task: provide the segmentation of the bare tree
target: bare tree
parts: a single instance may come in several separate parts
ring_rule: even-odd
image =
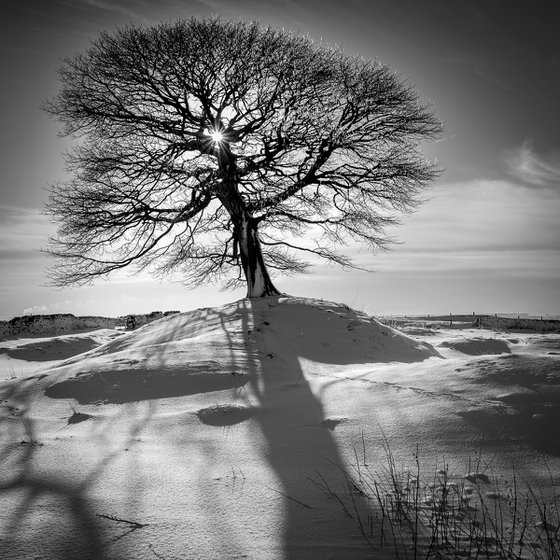
[[[388,241],[383,229],[397,221],[395,212],[408,212],[420,204],[420,192],[435,176],[438,170],[421,156],[418,145],[440,133],[441,126],[428,107],[420,104],[417,92],[381,63],[345,56],[341,50],[255,23],[230,23],[217,18],[206,20],[191,19],[146,28],[130,26],[100,35],[85,53],[66,59],[60,72],[62,89],[44,108],[66,126],[61,134],[76,138],[76,146],[67,157],[70,180],[51,186],[47,211],[60,226],[46,251],[58,258],[51,272],[51,283],[60,286],[84,284],[128,265],[164,275],[179,271],[190,285],[216,280],[247,283],[249,297],[278,294],[267,271],[301,272],[309,265],[295,254],[315,255],[349,267],[354,264],[333,248],[352,239],[382,248]]]

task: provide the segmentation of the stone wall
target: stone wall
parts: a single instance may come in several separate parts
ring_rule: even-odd
[[[54,314],[50,315],[29,315],[16,317],[8,321],[0,321],[0,339],[6,339],[21,336],[27,336],[58,335],[105,328],[113,329],[118,326],[126,327],[126,317],[113,318],[94,316],[85,316],[77,317],[71,314]],[[141,326],[168,315],[178,313],[178,311],[168,311],[163,314],[160,310],[144,315],[131,315],[127,317],[134,317],[135,327]]]
[[[89,316],[77,317],[71,314],[55,314],[51,315],[29,315],[16,317],[8,321],[0,321],[0,337],[5,339],[20,336],[57,335],[80,331],[93,330],[104,328],[115,328],[116,325],[122,322],[120,319],[112,318]]]
[[[523,331],[545,333],[556,333],[560,332],[560,320],[535,319],[522,317],[516,318],[493,316],[478,316],[474,324],[476,327],[488,328],[503,331]]]

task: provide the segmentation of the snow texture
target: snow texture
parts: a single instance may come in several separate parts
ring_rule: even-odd
[[[415,339],[340,304],[289,297],[269,297],[168,316],[131,332],[98,331],[53,338],[8,340],[0,344],[0,556],[4,559],[40,558],[45,559],[262,559],[266,560],[394,558],[394,549],[380,544],[375,506],[348,483],[357,465],[383,472],[388,444],[398,465],[413,465],[415,452],[436,470],[441,456],[458,478],[483,486],[490,472],[507,473],[515,460],[516,472],[546,491],[549,471],[558,472],[560,451],[557,429],[560,413],[560,336],[510,335],[477,329],[425,331],[426,341]],[[361,533],[357,516],[370,522],[368,542]],[[471,468],[473,455],[486,466],[485,473]],[[499,493],[488,485],[486,493]]]

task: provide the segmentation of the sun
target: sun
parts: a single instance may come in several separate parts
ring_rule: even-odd
[[[211,138],[214,143],[218,143],[222,142],[223,138],[223,134],[220,131],[216,130],[210,130],[209,134]]]

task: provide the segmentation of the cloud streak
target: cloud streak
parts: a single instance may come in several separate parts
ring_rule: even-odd
[[[555,189],[560,193],[560,153],[554,152],[547,154],[547,156],[542,156],[537,153],[532,142],[526,140],[520,148],[515,151],[509,153],[507,160],[510,176],[528,185]]]
[[[0,205],[0,236],[2,240],[2,250],[7,253],[23,253],[32,250],[38,250],[45,244],[49,235],[53,233],[54,227],[46,216],[41,213],[41,210],[34,208],[26,208],[4,205]]]
[[[431,282],[442,291],[452,291],[453,283],[471,278],[473,282],[471,288],[477,287],[481,292],[503,286],[503,298],[514,281],[520,294],[523,286],[538,285],[557,286],[560,275],[560,224],[558,220],[560,213],[560,198],[553,196],[546,189],[529,189],[510,180],[491,181],[481,179],[466,182],[436,185],[431,193],[433,198],[412,215],[406,217],[402,226],[390,232],[401,242],[390,251],[373,255],[365,250],[357,247],[348,248],[356,262],[375,271],[370,282],[381,285],[390,278],[405,283],[407,278]],[[436,288],[431,292],[434,303],[439,298]],[[385,290],[394,289],[389,282]]]
[[[149,23],[149,20],[142,15],[140,11],[137,11],[130,8],[131,2],[128,2],[126,5],[120,2],[103,0],[85,0],[85,4],[93,8],[105,11],[124,16],[132,20],[136,20],[145,23]],[[145,9],[145,5],[141,7]]]
[[[560,235],[560,227],[557,217],[560,213],[560,197],[553,197],[547,191],[527,189],[509,180],[487,180],[482,179],[467,182],[437,185],[431,192],[432,199],[406,220],[403,229],[395,232],[405,243],[408,250],[420,250],[424,249],[457,251],[470,250],[484,251],[490,248],[503,249],[538,249],[557,248]]]
[[[509,92],[513,92],[514,88],[505,81],[498,78],[495,71],[492,70],[491,65],[492,62],[498,62],[496,55],[476,55],[465,53],[459,53],[458,52],[441,57],[442,62],[453,64],[463,65],[470,69],[475,75]]]

